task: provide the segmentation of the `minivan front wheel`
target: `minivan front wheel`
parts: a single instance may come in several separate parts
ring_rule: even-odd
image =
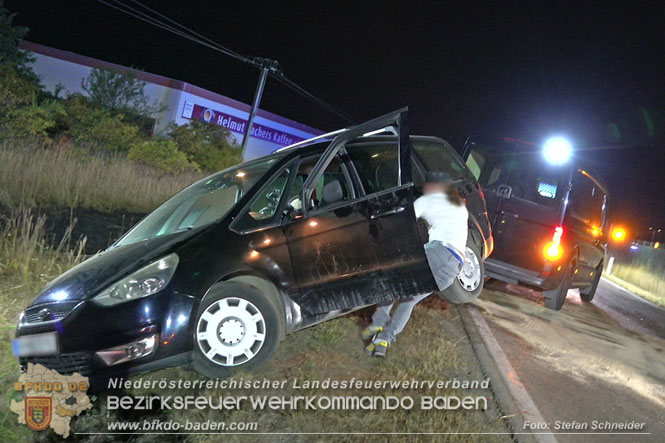
[[[465,261],[460,272],[452,285],[440,293],[443,299],[454,304],[463,304],[472,302],[479,296],[482,291],[485,277],[484,272],[484,266],[480,249],[475,243],[471,234],[469,233],[465,255]]]
[[[255,369],[267,362],[277,348],[281,336],[278,305],[267,295],[263,294],[253,287],[240,283],[229,282],[220,285],[204,298],[198,310],[194,331],[194,368],[204,375],[214,378],[230,376],[235,369]]]

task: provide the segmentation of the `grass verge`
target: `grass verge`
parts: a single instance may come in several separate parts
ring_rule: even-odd
[[[651,292],[640,287],[613,274],[609,275],[603,273],[603,277],[604,277],[629,291],[636,295],[661,307],[665,308],[665,294],[662,295]]]
[[[2,170],[0,177],[0,204],[11,207],[35,207],[40,206],[95,209],[103,212],[124,211],[144,213],[150,212],[169,197],[193,182],[205,176],[205,174],[192,172],[173,175],[166,174],[155,169],[138,164],[120,156],[104,156],[72,152],[65,154],[30,143],[13,142],[0,144],[0,163]]]

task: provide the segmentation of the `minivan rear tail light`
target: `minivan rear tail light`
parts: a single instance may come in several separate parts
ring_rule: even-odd
[[[551,241],[546,244],[543,253],[546,259],[553,261],[559,260],[563,255],[563,249],[561,246],[561,240],[563,232],[563,228],[560,226],[556,227]]]

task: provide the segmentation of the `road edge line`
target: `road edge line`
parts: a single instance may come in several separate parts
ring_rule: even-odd
[[[478,353],[474,345],[477,357],[494,384],[497,401],[506,413],[519,413],[519,419],[510,421],[514,433],[524,432],[524,422],[529,421],[536,423],[546,423],[540,412],[526,389],[519,379],[512,365],[503,351],[479,309],[473,306],[464,306],[458,305],[458,311],[463,319],[467,314],[474,326],[486,353],[494,367],[490,368],[485,360]],[[539,443],[557,443],[556,437],[550,434],[528,434],[533,440]],[[518,441],[523,439],[524,434],[517,436]],[[496,382],[500,382],[501,386],[496,386]],[[499,380],[494,376],[497,372]],[[467,335],[470,332],[467,327]]]

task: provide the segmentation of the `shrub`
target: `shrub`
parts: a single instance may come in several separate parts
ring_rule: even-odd
[[[135,144],[129,151],[128,158],[137,162],[163,170],[169,173],[178,173],[200,169],[195,163],[189,161],[186,155],[178,150],[176,143],[171,140],[154,139]]]
[[[63,103],[65,111],[61,123],[65,131],[80,145],[96,150],[104,150],[123,153],[128,152],[131,146],[139,140],[139,127],[126,122],[123,114],[114,114],[107,110],[94,105],[90,101],[80,94],[71,94]]]
[[[48,140],[52,132],[58,124],[58,122],[63,116],[65,112],[61,103],[55,100],[50,100],[38,105],[31,105],[22,107],[10,112],[7,119],[3,136],[7,138],[30,138],[44,141]]]
[[[225,169],[241,162],[241,149],[233,140],[229,130],[217,125],[192,120],[189,124],[180,126],[174,123],[170,124],[167,129],[169,135],[177,145],[180,151],[184,153],[190,161],[195,163],[202,169],[208,171],[217,171]]]

